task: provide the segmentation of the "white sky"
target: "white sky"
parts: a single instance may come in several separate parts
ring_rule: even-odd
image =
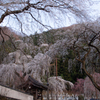
[[[91,15],[94,16],[95,19],[99,17],[100,17],[100,0],[93,0],[98,2],[96,3],[98,4],[96,4],[92,6],[91,5],[91,9],[93,9],[93,13],[92,11]]]
[[[50,16],[49,18],[47,14],[46,16],[45,14],[46,18],[45,20],[44,18],[44,14],[41,13],[41,15],[42,23],[52,26],[52,28],[65,27],[69,26],[76,23],[76,20],[72,17],[65,16],[59,15],[60,18],[62,18],[62,22],[61,19],[59,22],[59,20],[55,23],[54,19],[52,18],[51,20]],[[31,34],[33,34],[37,31],[38,32],[45,31],[46,29],[42,27],[38,27],[38,23],[33,26],[33,25],[29,23],[36,23],[32,21],[31,17],[27,16],[23,16],[23,17],[21,15],[20,13],[20,17],[22,17],[23,20],[24,18],[25,20],[28,19],[26,23],[24,20],[23,24],[24,25],[26,26],[23,26],[24,28],[23,27],[24,31],[23,29],[24,33],[26,33],[27,35]],[[3,22],[2,24],[1,22],[1,26],[7,26],[13,28],[14,30],[19,31],[20,26],[18,22],[17,23],[16,19],[10,17],[6,17]],[[94,5],[93,3],[90,7],[91,8],[90,15],[94,17],[92,17],[95,21],[100,15],[100,0],[93,0],[98,2],[97,3],[97,4]]]

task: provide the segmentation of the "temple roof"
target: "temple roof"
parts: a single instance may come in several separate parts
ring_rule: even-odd
[[[31,86],[44,90],[47,90],[48,87],[44,85],[30,76],[28,77],[28,81],[29,81]]]

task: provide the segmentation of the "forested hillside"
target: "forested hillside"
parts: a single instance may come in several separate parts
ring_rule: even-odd
[[[50,88],[52,91],[53,87],[58,84],[56,80],[56,84],[55,83],[55,75],[60,76],[59,80],[60,80],[66,83],[64,83],[65,85],[68,80],[68,82],[72,82],[71,85],[70,90],[73,86],[72,83],[78,84],[84,82],[77,79],[81,79],[85,80],[86,76],[89,75],[93,74],[94,72],[98,73],[100,72],[99,63],[100,60],[99,55],[100,40],[99,29],[99,23],[95,22],[94,23],[90,23],[71,25],[73,26],[50,30],[46,32],[39,34],[37,32],[33,35],[27,36],[25,36],[16,40],[13,37],[8,40],[4,42],[1,41],[0,48],[0,61],[1,65],[0,73],[1,83],[7,85],[9,85],[15,87],[22,83],[16,84],[15,85],[14,77],[16,77],[19,82],[18,75],[17,77],[16,75],[16,71],[19,75],[24,75],[24,73],[27,73],[24,80],[25,81],[27,76],[30,75],[36,79],[40,82],[46,83],[47,81],[47,72],[48,74],[50,84]],[[65,86],[62,87],[58,86],[58,91],[63,91],[64,88],[65,90]],[[57,72],[56,69],[56,58],[57,60]],[[83,94],[84,91],[79,92]],[[2,72],[6,72],[3,75]],[[10,75],[12,77],[9,79]],[[65,81],[61,80],[63,79],[67,81]],[[76,81],[79,81],[79,82],[76,83]],[[6,78],[5,79],[5,80],[2,79]],[[93,79],[92,82],[94,82]],[[75,90],[77,90],[76,87]],[[57,91],[55,90],[53,90],[53,91]],[[96,27],[95,24],[95,23],[96,23]]]
[[[7,86],[14,89],[17,89],[23,92],[33,95],[35,100],[41,97],[41,100],[45,98],[42,97],[48,97],[45,99],[49,100],[50,94],[52,100],[54,99],[58,100],[59,98],[67,100],[67,97],[73,96],[73,98],[81,100],[86,99],[90,100],[92,98],[100,99],[100,13],[99,15],[100,9],[100,0],[41,0],[0,0],[0,84]],[[8,92],[5,89],[3,96],[5,96],[4,94]]]

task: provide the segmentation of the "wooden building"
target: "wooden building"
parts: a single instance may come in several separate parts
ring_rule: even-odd
[[[39,82],[30,76],[29,75],[28,79],[24,84],[20,85],[20,88],[25,91],[25,92],[30,94],[34,96],[34,100],[38,100],[39,98],[39,100],[43,100],[43,98],[42,94],[43,90],[46,90],[47,92],[48,87]]]

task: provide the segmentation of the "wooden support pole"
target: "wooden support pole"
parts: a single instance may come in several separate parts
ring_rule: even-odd
[[[43,100],[43,96],[42,91],[44,90],[41,90],[41,100]]]
[[[56,59],[56,81],[57,79],[57,57]],[[56,100],[58,100],[57,89],[57,85],[56,88]]]
[[[57,57],[56,59],[56,80],[57,78]]]
[[[49,88],[47,90],[47,100],[49,100]],[[47,71],[47,86],[49,87],[48,78],[49,71],[48,73]]]
[[[37,100],[37,94],[38,96],[37,90],[36,88],[35,99],[36,100]]]

